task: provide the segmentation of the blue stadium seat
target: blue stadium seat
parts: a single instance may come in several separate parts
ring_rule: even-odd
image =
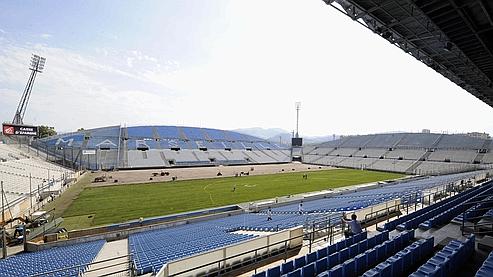
[[[387,252],[386,245],[384,244],[380,244],[382,245],[377,245],[375,248],[377,253],[376,254],[377,260],[381,260],[388,256],[386,254]]]
[[[328,268],[328,258],[327,257],[317,260],[315,265],[316,273],[319,274],[327,270]]]
[[[363,252],[367,250],[368,248],[368,240],[366,239],[362,241],[361,241],[357,244],[358,246],[358,252],[362,253]]]
[[[310,263],[302,268],[302,276],[305,277],[314,277],[316,275],[315,264],[316,263]]]
[[[343,272],[343,267],[341,265],[337,265],[328,270],[328,276],[331,277],[344,277]]]
[[[267,270],[267,277],[280,277],[281,275],[281,266],[277,266],[272,268],[271,268]]]
[[[301,256],[303,257],[299,257],[294,260],[295,269],[299,269],[306,265],[306,261],[305,256]]]
[[[366,261],[367,266],[371,267],[376,265],[377,263],[377,250],[373,248],[366,251],[365,254],[367,260]]]
[[[317,252],[313,252],[306,255],[306,264],[309,264],[315,262],[317,259]]]
[[[342,262],[346,261],[350,257],[349,248],[345,248],[339,251],[339,261]]]
[[[342,264],[343,270],[343,276],[346,277],[353,277],[357,276],[356,271],[356,267],[355,260],[353,259],[349,259]]]
[[[285,262],[281,266],[281,272],[282,274],[286,274],[294,270],[295,266],[294,267],[294,262],[293,260]]]
[[[412,264],[412,254],[410,250],[408,249],[403,249],[396,254],[401,257],[404,264],[405,265]]]
[[[328,268],[332,268],[333,267],[341,262],[340,258],[339,253],[334,253],[328,256]]]
[[[397,255],[395,255],[391,257],[386,260],[392,265],[392,276],[400,276],[404,271],[404,265],[402,257]]]
[[[328,249],[329,248],[325,247],[323,248],[322,248],[318,250],[317,250],[316,254],[317,252],[317,259],[319,259],[327,257]]]
[[[392,265],[387,262],[382,262],[376,266],[376,268],[380,273],[380,275],[378,276],[385,277],[393,277],[392,274]]]
[[[350,246],[349,249],[349,255],[352,257],[356,256],[359,252],[358,249],[358,244],[354,244]]]
[[[355,265],[355,270],[358,275],[360,272],[364,272],[364,271],[367,266],[367,258],[365,254],[366,253],[363,253],[359,254],[354,257]]]

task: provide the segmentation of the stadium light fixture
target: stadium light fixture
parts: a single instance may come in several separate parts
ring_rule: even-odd
[[[30,70],[36,71],[40,73],[41,73],[44,68],[44,67],[46,60],[47,59],[38,55],[33,54],[31,58]]]
[[[35,78],[37,73],[41,73],[45,66],[46,58],[38,55],[33,54],[30,61],[30,65],[29,69],[31,73],[21,98],[12,122],[14,124],[23,124],[23,120],[27,107],[30,97]]]

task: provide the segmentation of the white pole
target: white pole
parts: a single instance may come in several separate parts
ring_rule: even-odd
[[[30,172],[29,177],[30,193],[29,192],[30,199],[30,201],[31,213],[32,211],[33,206],[32,201],[32,179],[31,179],[32,177]]]
[[[4,208],[4,194],[3,181],[0,181],[1,192],[2,202],[2,222],[3,226],[2,231],[2,254],[3,254],[2,257],[4,260],[7,256],[7,252],[6,235],[5,221]]]

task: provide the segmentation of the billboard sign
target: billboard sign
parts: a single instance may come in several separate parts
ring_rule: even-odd
[[[19,125],[9,124],[5,124],[4,122],[3,126],[2,131],[4,135],[25,136],[38,136],[38,127],[36,126]]]
[[[84,149],[83,151],[82,149],[82,154],[85,155],[94,155],[96,154],[96,150],[94,149]]]

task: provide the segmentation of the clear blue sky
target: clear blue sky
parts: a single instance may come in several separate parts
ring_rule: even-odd
[[[493,131],[492,109],[440,75],[328,6],[321,0],[225,1],[4,1],[0,3],[0,121],[11,121],[28,75],[27,65],[32,52],[47,57],[46,70],[37,79],[25,119],[26,123],[51,125],[62,131],[119,124],[135,125],[142,124],[185,125],[229,129],[255,127],[293,129],[295,125],[294,101],[302,101],[301,133],[307,135],[344,134],[360,134],[391,131],[418,131],[425,127],[437,132]]]

